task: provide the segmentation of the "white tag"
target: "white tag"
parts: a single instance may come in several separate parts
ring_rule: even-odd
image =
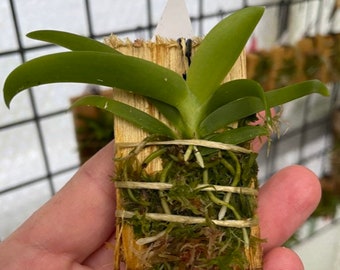
[[[168,0],[162,16],[157,26],[152,40],[154,40],[156,35],[165,38],[169,38],[177,40],[179,38],[193,38],[193,31],[191,22],[187,7],[186,8],[185,0]]]

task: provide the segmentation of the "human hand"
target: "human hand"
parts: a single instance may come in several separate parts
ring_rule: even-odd
[[[114,243],[115,227],[114,213],[115,209],[115,193],[114,186],[110,180],[113,170],[113,143],[110,143],[89,160],[56,195],[36,212],[11,235],[0,244],[0,269],[12,270],[23,269],[66,270],[113,269],[113,250],[107,248],[107,243]],[[292,166],[282,170],[272,177],[260,190],[258,211],[262,238],[268,240],[263,244],[264,254],[264,270],[300,270],[304,267],[297,255],[292,251],[286,248],[280,247],[308,217],[318,204],[321,194],[319,182],[316,176],[312,172],[301,166]]]

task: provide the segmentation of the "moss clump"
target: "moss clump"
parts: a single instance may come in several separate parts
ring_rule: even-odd
[[[188,146],[171,145],[173,146],[162,146],[143,161],[139,161],[135,152],[124,159],[118,161],[117,173],[115,181],[128,181],[150,183],[161,183],[172,184],[169,189],[151,189],[143,188],[133,189],[125,188],[120,190],[122,198],[124,210],[134,213],[132,217],[120,222],[126,222],[133,226],[136,242],[145,245],[145,254],[138,255],[145,265],[145,269],[233,269],[237,267],[244,270],[247,266],[247,259],[244,251],[259,240],[250,236],[250,230],[248,226],[233,227],[216,225],[215,220],[228,221],[248,221],[254,219],[256,207],[256,194],[247,194],[216,191],[216,186],[243,187],[252,189],[257,187],[256,178],[257,172],[256,153],[237,153],[229,151],[203,148],[197,148],[191,152]],[[149,217],[149,213],[157,213],[167,215],[185,217],[201,218],[205,221],[200,223],[179,221],[155,220]],[[148,163],[156,160],[160,158],[163,170],[151,174],[147,172]],[[197,160],[197,154],[203,159],[204,168]],[[207,186],[212,189],[206,190]]]

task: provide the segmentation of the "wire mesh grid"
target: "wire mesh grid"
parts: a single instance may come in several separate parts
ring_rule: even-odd
[[[68,109],[71,98],[83,93],[85,85],[65,84],[43,86],[49,91],[36,91],[32,89],[16,99],[10,111],[0,104],[0,147],[1,151],[0,168],[0,237],[4,238],[37,208],[47,200],[66,183],[79,166],[79,162],[73,124],[72,116]],[[6,76],[17,65],[34,57],[59,50],[53,46],[27,39],[24,35],[30,31],[41,29],[56,29],[73,32],[101,40],[112,33],[122,37],[150,39],[167,1],[153,0],[136,1],[130,0],[79,0],[57,1],[27,0],[5,0],[0,3],[1,20],[0,28],[5,34],[0,43],[0,80],[2,86]],[[283,125],[287,122],[291,125],[279,141],[274,137],[269,157],[264,150],[259,157],[261,170],[260,175],[261,179],[265,179],[278,169],[289,164],[297,163],[305,165],[321,176],[329,170],[328,158],[331,147],[329,114],[339,103],[339,84],[330,84],[332,96],[328,99],[311,96],[303,99],[298,104],[290,104],[285,107]],[[259,26],[256,33],[261,47],[265,48],[271,46],[276,41],[284,39],[285,31],[289,33],[294,26],[287,16],[290,7],[295,5],[306,12],[314,12],[312,17],[306,16],[300,20],[304,35],[331,31],[332,26],[322,27],[324,6],[323,0],[295,1],[232,1],[218,1],[188,0],[187,3],[195,34],[202,36],[217,22],[224,16],[237,9],[250,5],[266,5],[267,21],[276,18],[270,31],[263,34],[266,22]],[[321,109],[315,111],[315,106]],[[290,42],[294,42],[295,35]]]

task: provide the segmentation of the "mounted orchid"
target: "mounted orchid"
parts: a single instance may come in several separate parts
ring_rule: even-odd
[[[312,80],[266,92],[258,82],[246,79],[223,82],[241,53],[264,11],[262,7],[249,7],[236,12],[222,20],[207,35],[194,53],[184,79],[180,74],[151,62],[122,54],[114,49],[99,42],[77,35],[59,31],[46,30],[29,33],[28,37],[60,45],[72,51],[42,56],[22,64],[9,74],[4,86],[4,97],[7,107],[18,93],[30,87],[59,82],[74,82],[96,84],[121,89],[147,98],[167,120],[167,124],[144,112],[125,103],[99,96],[87,96],[76,101],[73,106],[85,105],[98,107],[126,120],[149,134],[151,139],[175,141],[171,146],[163,144],[142,161],[138,160],[136,149],[123,159],[117,160],[116,183],[121,200],[119,204],[125,209],[116,211],[119,225],[132,227],[136,244],[144,247],[145,254],[140,251],[137,264],[125,254],[125,261],[130,269],[251,269],[247,257],[250,247],[258,247],[259,239],[251,235],[251,227],[256,226],[257,167],[256,154],[247,148],[250,141],[257,137],[270,135],[276,124],[270,113],[271,108],[313,93],[328,95],[328,90],[320,81]],[[158,157],[162,163],[162,171],[150,173],[146,169],[147,165]],[[264,110],[264,125],[255,125],[256,115]],[[219,147],[197,144],[198,141],[218,143]],[[156,183],[159,190],[153,190]]]

